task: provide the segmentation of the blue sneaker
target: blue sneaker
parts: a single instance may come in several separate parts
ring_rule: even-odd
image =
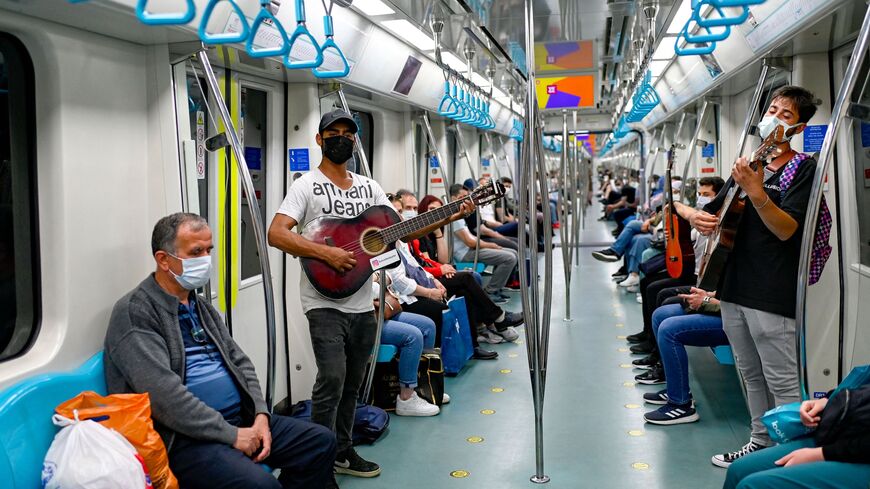
[[[661,425],[668,425],[681,424],[695,422],[699,420],[699,415],[690,402],[684,405],[676,405],[668,403],[657,410],[649,412],[644,415],[646,422]]]

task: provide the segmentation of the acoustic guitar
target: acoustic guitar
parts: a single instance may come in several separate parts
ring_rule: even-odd
[[[355,293],[366,283],[376,268],[382,268],[380,261],[389,260],[394,267],[401,261],[381,256],[395,249],[395,242],[443,220],[458,212],[463,202],[470,200],[476,205],[484,205],[504,196],[506,188],[499,182],[494,180],[473,190],[467,197],[403,221],[392,207],[383,205],[371,206],[353,218],[320,217],[305,224],[301,235],[310,241],[342,248],[352,253],[357,264],[351,270],[340,272],[323,261],[313,258],[300,258],[301,266],[315,290],[325,297],[332,299],[343,299]]]
[[[698,288],[709,291],[716,291],[727,260],[734,247],[738,229],[743,217],[746,204],[746,195],[738,185],[732,179],[725,198],[718,214],[718,225],[708,238],[698,277]],[[782,140],[783,134],[783,126],[778,126],[763,142],[759,148],[753,153],[750,164],[750,168],[757,171],[758,165],[762,164],[766,165],[781,154],[778,141]]]
[[[663,214],[665,230],[665,258],[666,268],[670,277],[677,279],[693,274],[695,267],[695,259],[694,250],[691,238],[691,225],[677,213],[674,202],[672,176],[676,153],[676,148],[673,144],[667,154],[667,166],[665,176],[665,202],[663,208]]]

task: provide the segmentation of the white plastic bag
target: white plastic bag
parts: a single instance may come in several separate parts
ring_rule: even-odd
[[[75,420],[56,415],[52,419],[53,423],[63,428],[55,437],[45,457],[42,475],[42,484],[44,489],[151,489],[142,460],[133,446],[120,434],[91,420],[79,421],[77,410]]]

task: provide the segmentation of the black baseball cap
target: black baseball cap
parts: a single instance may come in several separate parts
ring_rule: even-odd
[[[331,125],[339,121],[345,121],[350,125],[353,133],[358,133],[358,126],[351,115],[345,111],[340,109],[336,109],[323,115],[320,121],[318,132],[321,133]]]

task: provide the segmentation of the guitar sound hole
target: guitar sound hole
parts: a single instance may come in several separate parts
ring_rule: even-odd
[[[369,255],[373,256],[381,254],[385,251],[387,246],[383,239],[379,229],[375,228],[370,228],[363,232],[360,239],[360,243],[363,250]]]

